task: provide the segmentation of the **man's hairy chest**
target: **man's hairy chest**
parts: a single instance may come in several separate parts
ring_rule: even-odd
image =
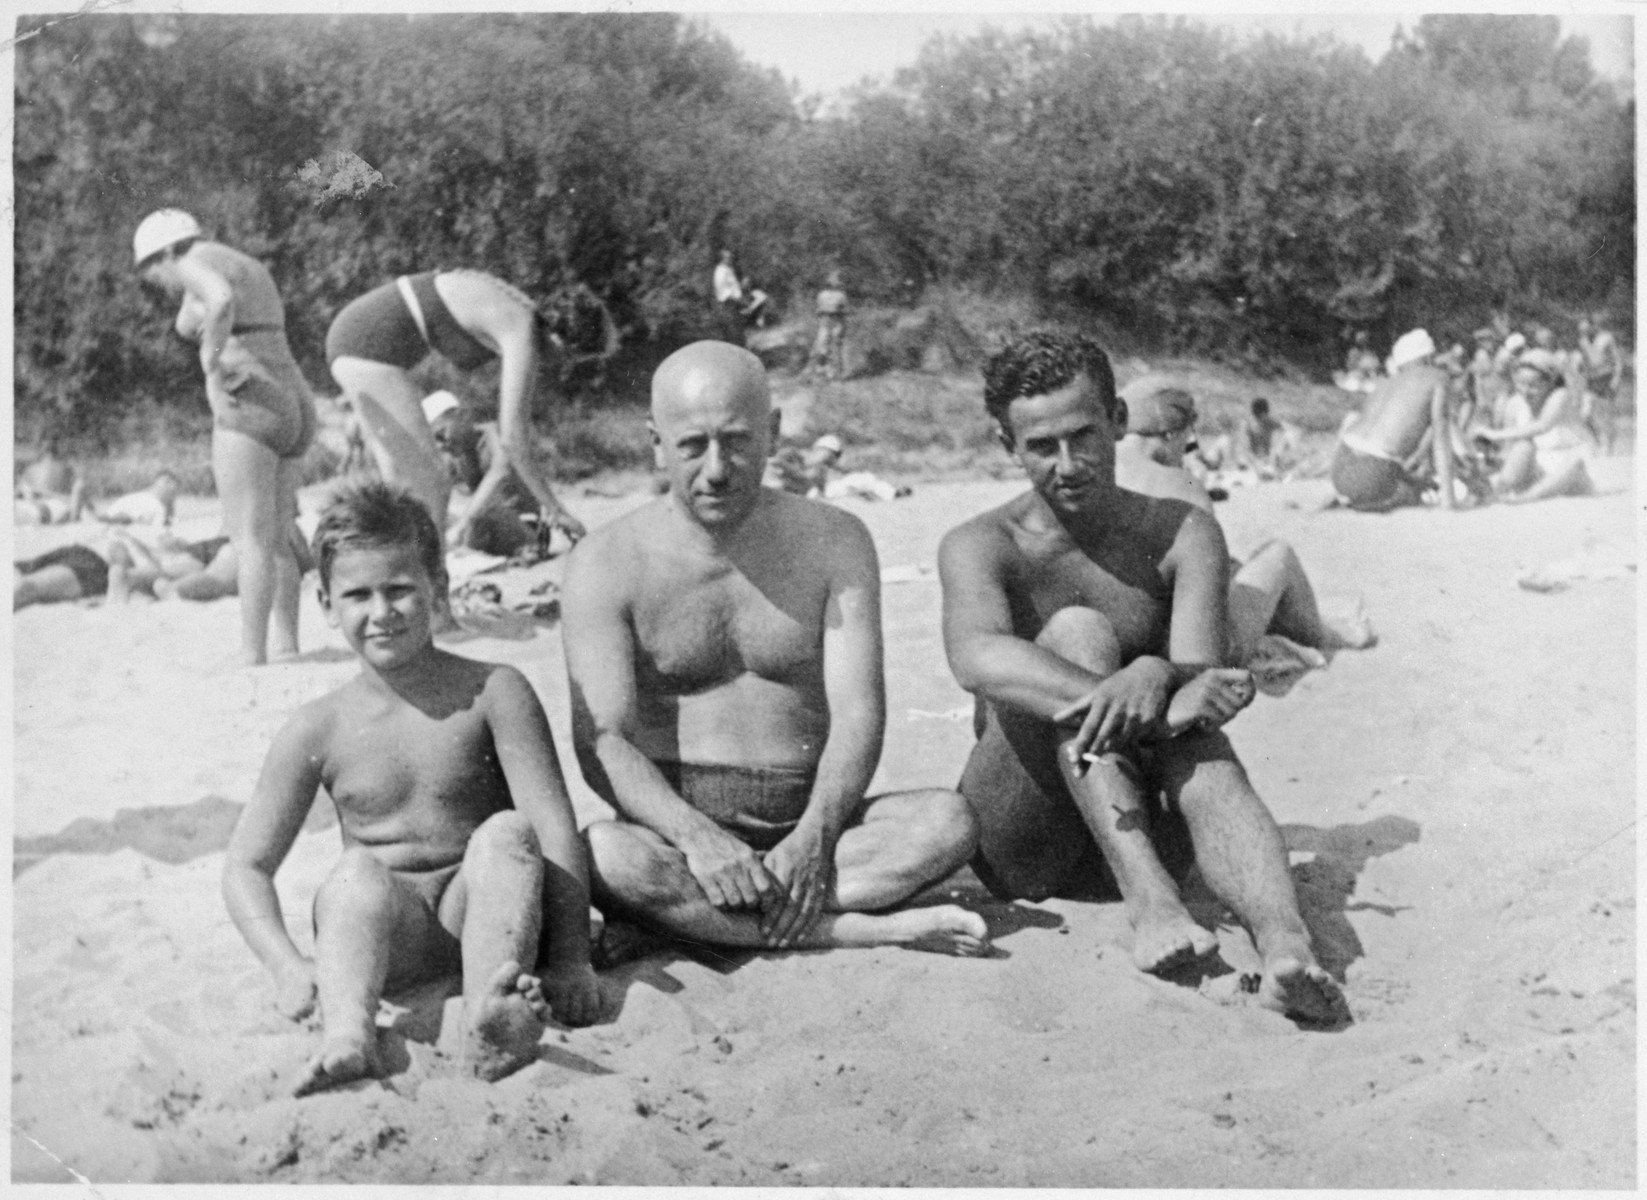
[[[747,673],[777,682],[802,682],[818,677],[827,589],[821,582],[800,578],[775,578],[758,586],[739,572],[727,572],[710,579],[678,580],[654,593],[633,612],[639,665],[663,691],[682,693],[703,690]]]

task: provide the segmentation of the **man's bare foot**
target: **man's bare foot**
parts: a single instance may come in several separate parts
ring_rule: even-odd
[[[1257,692],[1250,671],[1238,668],[1215,668],[1206,670],[1179,689],[1172,697],[1166,715],[1166,724],[1169,737],[1193,728],[1207,729],[1220,727],[1250,703]]]
[[[979,957],[989,951],[988,926],[981,915],[955,905],[939,905],[910,909],[892,915],[892,919],[904,919],[908,924],[900,933],[908,934],[897,943],[908,949],[947,954],[963,957]]]
[[[1348,1012],[1341,990],[1335,980],[1319,965],[1291,955],[1280,955],[1265,962],[1258,998],[1262,1005],[1290,1017],[1322,1024],[1333,1024],[1343,1019]]]
[[[461,1060],[465,1070],[490,1083],[506,1076],[534,1061],[549,1013],[538,978],[522,973],[519,964],[512,960],[500,965],[465,1014],[466,1028]]]
[[[1133,960],[1141,971],[1153,973],[1168,971],[1193,961],[1215,950],[1219,944],[1216,935],[1195,922],[1188,912],[1180,906],[1157,905],[1143,912],[1134,924]]]
[[[266,655],[262,649],[252,649],[242,648],[239,652],[236,661],[239,666],[255,666],[266,665]]]
[[[294,1090],[294,1097],[300,1097],[359,1080],[380,1076],[383,1070],[374,1029],[359,1037],[341,1037],[328,1039],[319,1052],[307,1065]]]

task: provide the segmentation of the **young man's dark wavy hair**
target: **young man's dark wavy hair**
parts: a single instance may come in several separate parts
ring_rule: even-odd
[[[344,485],[334,495],[322,513],[312,541],[312,552],[320,574],[321,590],[329,592],[333,561],[342,550],[360,548],[381,549],[399,546],[412,546],[437,590],[447,587],[443,540],[428,509],[405,490],[373,479]]]
[[[1015,339],[990,356],[984,366],[984,403],[989,414],[1009,433],[1008,408],[1014,399],[1046,394],[1070,384],[1078,375],[1085,374],[1097,386],[1106,412],[1112,421],[1121,421],[1123,410],[1117,399],[1113,371],[1107,353],[1092,337],[1038,329]]]

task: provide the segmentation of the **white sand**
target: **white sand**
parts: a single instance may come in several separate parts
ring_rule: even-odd
[[[965,878],[954,886],[989,918],[1003,956],[971,962],[889,950],[703,959],[658,954],[605,975],[611,1020],[588,1030],[547,1033],[540,1062],[496,1086],[446,1078],[436,1046],[443,991],[404,998],[386,1043],[392,1078],[295,1102],[282,1093],[316,1036],[273,1015],[260,968],[229,923],[218,895],[221,852],[173,865],[133,852],[51,855],[14,883],[13,1179],[23,1181],[289,1182],[1621,1188],[1635,1186],[1634,578],[1601,578],[1543,595],[1516,587],[1517,573],[1592,549],[1634,555],[1629,459],[1602,462],[1608,496],[1464,513],[1310,514],[1323,484],[1241,489],[1220,512],[1237,551],[1272,532],[1298,548],[1330,611],[1362,595],[1382,641],[1306,677],[1286,699],[1261,698],[1230,729],[1252,777],[1286,831],[1303,903],[1325,963],[1343,977],[1355,1023],[1338,1033],[1310,1033],[1253,1006],[1218,1000],[1232,977],[1179,985],[1136,973],[1118,904],[996,904]],[[296,704],[342,682],[354,667],[306,600],[303,663],[248,671],[231,667],[237,606],[58,606],[22,611],[15,624],[16,835],[51,834],[79,818],[248,795],[270,737]],[[971,739],[940,649],[936,579],[917,578],[885,587],[890,716],[880,787],[954,783]],[[892,505],[859,504],[887,567],[930,567],[943,529],[1018,490],[1017,483],[928,485]],[[519,665],[536,684],[570,764],[559,632],[541,626],[457,648]],[[307,944],[309,900],[338,849],[331,827],[302,835],[279,880],[293,934]],[[1224,961],[1237,972],[1253,966],[1244,934],[1223,928]],[[578,512],[599,521],[629,503],[583,499]],[[600,806],[574,779],[581,816]]]

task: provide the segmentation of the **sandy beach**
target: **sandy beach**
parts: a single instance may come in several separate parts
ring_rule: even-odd
[[[1373,650],[1343,653],[1281,698],[1261,697],[1229,729],[1255,784],[1284,830],[1305,912],[1325,964],[1343,981],[1354,1022],[1315,1033],[1252,1005],[1234,984],[1256,961],[1248,940],[1204,893],[1195,910],[1220,929],[1221,955],[1173,981],[1136,972],[1119,903],[998,903],[965,871],[927,895],[971,905],[988,918],[999,953],[974,961],[892,950],[773,954],[660,951],[603,973],[607,1019],[590,1029],[547,1031],[537,1063],[494,1086],[452,1077],[440,1034],[459,1004],[451,986],[395,997],[380,1019],[391,1076],[298,1101],[287,1094],[318,1033],[276,1016],[261,968],[229,922],[218,891],[223,845],[274,733],[296,706],[349,678],[353,658],[305,597],[302,661],[252,670],[233,667],[237,604],[52,605],[20,611],[14,624],[13,1181],[923,1186],[1634,1188],[1636,1176],[1634,459],[1599,462],[1600,496],[1478,511],[1321,512],[1322,481],[1238,489],[1219,514],[1238,554],[1276,535],[1297,548],[1330,614],[1362,600],[1381,638]],[[905,501],[848,504],[873,531],[883,565],[889,724],[876,789],[955,784],[971,742],[969,703],[943,662],[934,559],[943,530],[1023,488],[1013,482],[924,483]],[[523,669],[548,709],[582,821],[605,813],[573,768],[559,627],[523,616],[495,621],[451,648]],[[310,901],[339,848],[325,795],[278,878],[289,927],[307,949]],[[592,526],[645,499],[590,497],[567,497]],[[559,575],[554,561],[501,579],[507,603]],[[71,538],[75,530],[20,529],[18,557]],[[202,501],[185,508],[184,535],[215,533],[214,509]]]

